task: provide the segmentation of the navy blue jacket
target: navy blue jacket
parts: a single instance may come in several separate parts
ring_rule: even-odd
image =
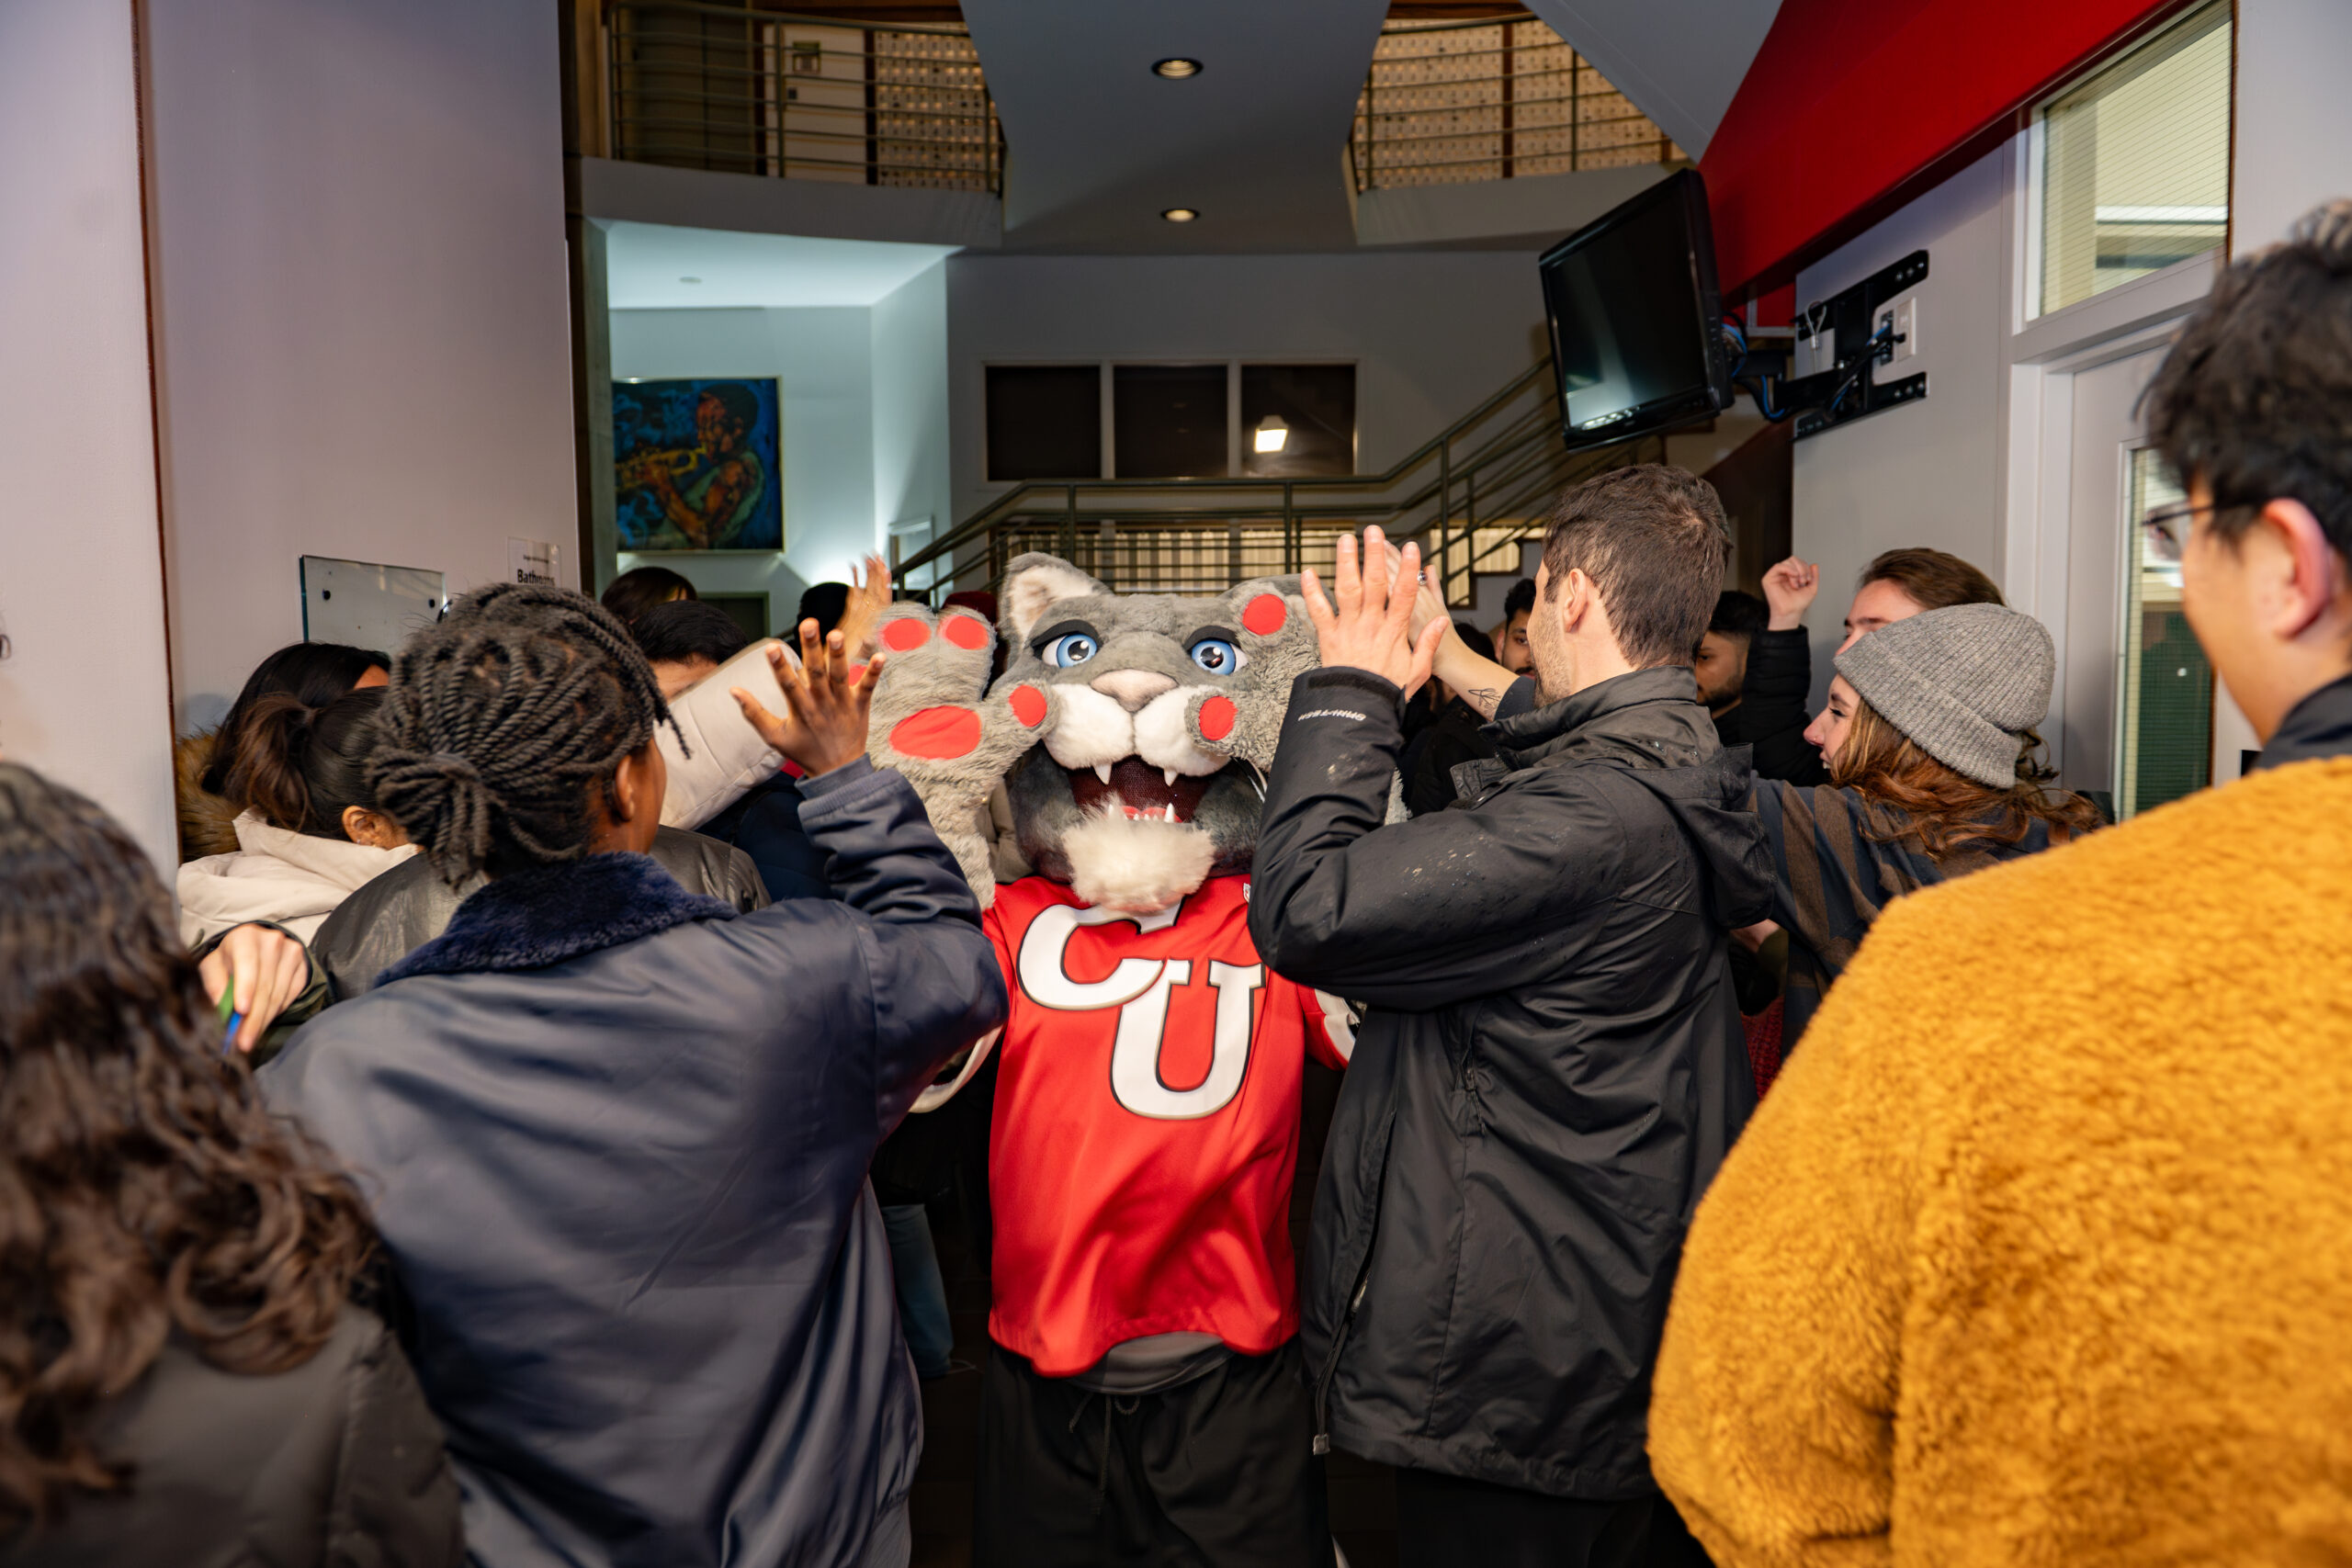
[[[888,1247],[865,1174],[872,1154],[944,1059],[1004,1019],[1006,995],[973,897],[906,781],[859,761],[803,786],[802,824],[827,853],[839,900],[795,899],[752,913],[685,892],[649,857],[613,853],[497,879],[464,901],[445,933],[394,966],[376,990],[322,1014],[261,1077],[274,1108],[292,1112],[358,1174],[413,1314],[412,1357],[462,1483],[468,1546],[490,1568],[845,1566],[864,1562],[877,1517],[904,1502],[921,1450],[921,1405],[896,1317]]]
[[[826,874],[824,854],[810,839],[798,819],[803,798],[794,778],[781,771],[697,827],[697,832],[737,847],[752,860],[770,899],[833,896]]]

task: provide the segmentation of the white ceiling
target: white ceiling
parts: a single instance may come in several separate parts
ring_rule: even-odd
[[[1258,250],[1345,251],[1356,244],[1344,159],[1356,104],[1388,0],[1186,0],[1182,4],[1103,0],[964,0],[963,11],[1005,127],[1010,153],[1005,197],[1005,249],[1189,253]],[[1175,82],[1152,75],[1152,62],[1172,55],[1201,60],[1202,74]],[[1158,216],[1171,206],[1197,209],[1199,220],[1179,226]]]
[[[1522,0],[1523,4],[1601,71],[1602,74],[1695,159],[1704,152],[1777,15],[1781,0]]]
[[[811,238],[618,221],[609,224],[606,241],[607,293],[611,309],[871,306],[954,252],[954,247],[882,242]]]

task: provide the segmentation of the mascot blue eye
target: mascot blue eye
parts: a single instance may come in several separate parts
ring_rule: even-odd
[[[1099,649],[1098,640],[1093,636],[1083,633],[1070,633],[1055,639],[1043,649],[1044,660],[1056,668],[1064,668],[1086,662],[1094,657]]]
[[[1204,671],[1219,675],[1232,675],[1247,661],[1246,656],[1230,642],[1218,638],[1203,638],[1193,645],[1189,652],[1194,663]]]

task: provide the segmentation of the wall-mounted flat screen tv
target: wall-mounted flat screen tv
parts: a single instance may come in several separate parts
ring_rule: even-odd
[[[1657,183],[1548,250],[1539,263],[1566,441],[1572,451],[1704,421],[1730,405],[1733,394],[1719,321],[1721,308],[1705,188],[1698,172],[1684,169]]]

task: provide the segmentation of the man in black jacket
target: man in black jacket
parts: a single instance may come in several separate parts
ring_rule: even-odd
[[[1736,589],[1723,592],[1698,648],[1695,667],[1700,701],[1711,711],[1719,740],[1726,748],[1748,746],[1754,771],[1763,777],[1809,785],[1826,781],[1819,750],[1804,738],[1811,718],[1804,707],[1810,685],[1810,652],[1800,620],[1781,621],[1781,594],[1770,573],[1764,581],[1771,604]],[[1778,573],[1801,565],[1792,559],[1772,570]]]
[[[1473,671],[1448,682],[1501,720],[1481,786],[1452,810],[1384,828],[1403,692],[1428,676],[1442,624],[1410,637],[1412,548],[1393,594],[1383,541],[1370,531],[1364,571],[1343,538],[1334,613],[1307,583],[1325,666],[1298,679],[1268,789],[1253,888],[1252,938],[1278,973],[1371,1004],[1331,1130],[1316,1201],[1302,1336],[1324,1443],[1396,1465],[1401,1562],[1410,1565],[1614,1564],[1635,1562],[1657,1495],[1644,1453],[1649,1380],[1686,1224],[1755,1100],[1725,960],[1725,930],[1762,918],[1770,870],[1746,796],[1746,761],[1723,751],[1696,694],[1689,660],[1714,601],[1728,546],[1713,489],[1683,470],[1653,465],[1616,471],[1568,491],[1550,519],[1531,636],[1537,676],[1503,692]]]

